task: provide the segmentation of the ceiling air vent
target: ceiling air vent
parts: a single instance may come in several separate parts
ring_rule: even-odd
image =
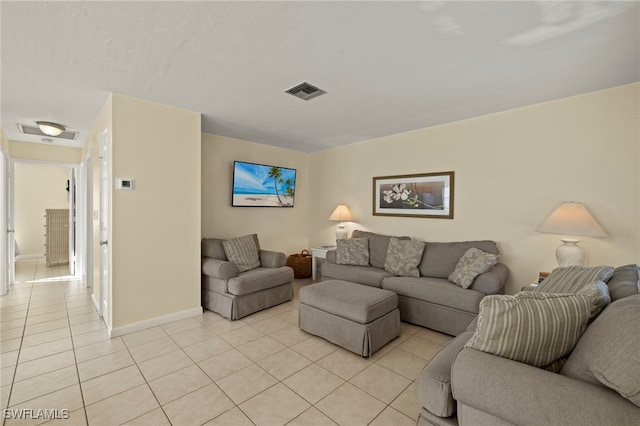
[[[25,134],[30,135],[42,136],[48,138],[53,137],[45,134],[36,126],[32,126],[28,125],[18,124],[18,127],[21,133]],[[65,130],[59,135],[54,137],[56,138],[70,140],[76,140],[77,136],[78,136],[78,132],[71,131]]]
[[[304,100],[309,100],[324,94],[327,92],[316,87],[306,82],[304,82],[284,91],[287,93]]]

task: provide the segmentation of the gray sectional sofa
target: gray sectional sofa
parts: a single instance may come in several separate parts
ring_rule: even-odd
[[[473,247],[489,253],[498,254],[498,246],[492,241],[440,242],[427,242],[418,268],[420,277],[399,277],[385,270],[385,262],[391,236],[356,230],[352,234],[351,238],[368,238],[369,266],[346,265],[337,263],[336,248],[327,252],[326,261],[321,268],[322,281],[336,279],[391,290],[397,294],[401,320],[455,336],[466,329],[469,324],[477,315],[480,302],[485,295],[503,293],[505,283],[509,275],[509,270],[504,264],[498,263],[486,272],[477,276],[470,287],[465,289],[447,280],[457,263],[467,250]],[[397,237],[408,241],[409,237]]]
[[[459,335],[433,357],[416,380],[417,395],[421,410],[418,425],[494,425],[640,425],[640,281],[638,265],[625,265],[615,269],[607,284],[611,302],[589,325],[579,339],[558,373],[465,346],[474,335],[476,322],[471,323],[469,329]]]

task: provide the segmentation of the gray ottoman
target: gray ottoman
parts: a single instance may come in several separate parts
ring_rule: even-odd
[[[397,296],[394,292],[382,289],[339,280],[330,280],[301,288],[299,294],[299,325],[302,330],[321,337],[346,349],[364,357],[368,357],[400,334],[400,319]]]

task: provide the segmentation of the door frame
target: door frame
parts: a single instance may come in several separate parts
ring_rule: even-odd
[[[25,164],[29,164],[54,167],[62,167],[72,169],[74,170],[74,175],[77,177],[80,164],[64,162],[55,162],[38,160],[24,159],[11,159],[11,162],[14,166],[16,163]],[[76,246],[76,260],[78,255],[78,247],[84,247],[86,239],[86,235],[83,228],[79,227],[78,228],[77,219],[75,224]],[[86,207],[86,201],[78,202],[78,192],[76,192],[76,217],[80,214],[85,215],[84,210]],[[77,262],[74,276],[81,278],[84,274],[84,265],[80,266]],[[12,185],[15,187],[15,179],[13,179]],[[72,201],[72,197],[69,197],[69,205]],[[70,204],[69,206],[70,210],[72,207]],[[14,266],[15,264],[15,255],[14,257]],[[83,197],[81,193],[79,197]],[[11,282],[13,283],[13,278]]]
[[[12,257],[10,255],[9,249],[12,238],[11,226],[8,221],[11,216],[9,213],[10,206],[9,197],[11,192],[10,187],[11,178],[10,173],[10,160],[7,154],[0,148],[0,192],[2,197],[3,203],[0,209],[0,266],[2,266],[0,276],[0,296],[4,296],[8,292],[11,282],[10,275],[10,271],[13,267]]]
[[[98,136],[98,169],[99,181],[98,185],[99,199],[98,219],[99,235],[99,284],[100,294],[98,311],[103,318],[103,320],[110,333],[111,330],[110,323],[111,319],[109,310],[111,305],[111,285],[110,281],[111,255],[110,213],[111,197],[110,191],[111,187],[110,154],[110,133],[108,127]]]

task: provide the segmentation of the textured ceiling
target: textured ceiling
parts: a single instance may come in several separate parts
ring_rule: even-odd
[[[149,2],[1,2],[1,84],[2,128],[10,139],[40,142],[40,138],[21,135],[16,124],[33,124],[37,119],[58,122],[80,133],[76,145],[81,145],[111,91],[202,113],[202,131],[306,152],[310,152],[611,87],[640,80],[640,10],[638,2]],[[329,92],[311,101],[303,101],[283,92],[305,80]]]

